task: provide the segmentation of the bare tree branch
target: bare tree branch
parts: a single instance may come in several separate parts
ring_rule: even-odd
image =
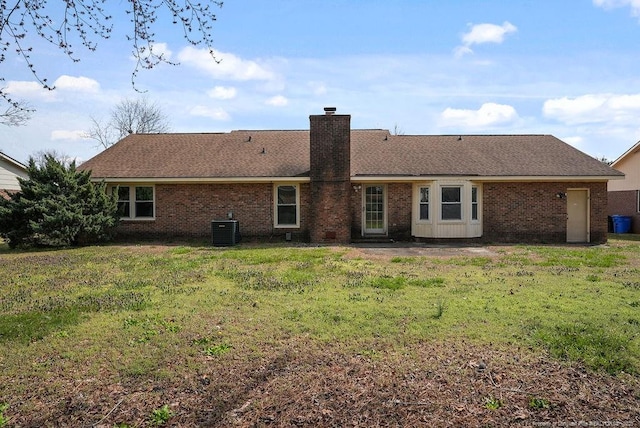
[[[131,133],[160,133],[169,131],[168,118],[156,103],[151,103],[145,97],[135,100],[125,99],[112,110],[110,124],[116,131],[120,139]]]
[[[167,116],[157,104],[149,102],[147,98],[144,97],[139,99],[125,99],[112,109],[109,119],[105,124],[92,117],[93,127],[85,134],[98,142],[98,146],[106,149],[128,135],[134,133],[164,133],[170,130],[169,120]]]
[[[603,156],[596,158],[596,159],[603,163],[607,165],[611,165],[613,162],[613,160],[610,160],[604,156]]]
[[[18,102],[8,101],[8,104],[4,112],[0,114],[0,124],[8,126],[18,126],[25,125],[31,117],[33,111],[27,103],[22,101]]]
[[[114,144],[117,140],[114,129],[110,127],[108,123],[104,123],[93,117],[91,117],[92,125],[91,129],[86,132],[86,137],[93,139],[97,141],[97,147],[105,149]]]
[[[37,69],[32,57],[34,38],[41,38],[63,52],[74,62],[81,60],[75,51],[75,41],[79,41],[82,46],[90,51],[96,51],[99,41],[111,38],[114,33],[113,17],[108,11],[107,0],[64,0],[60,2],[52,2],[48,0],[0,0],[0,64],[6,60],[9,53],[14,54],[21,58],[32,75],[45,89],[55,89]],[[213,54],[213,24],[216,20],[215,8],[222,7],[223,1],[161,0],[127,0],[115,7],[126,7],[125,12],[129,16],[131,27],[123,35],[132,43],[133,55],[137,61],[132,72],[132,83],[135,88],[135,81],[140,69],[150,69],[161,63],[173,64],[161,53],[153,52],[153,45],[157,42],[155,28],[163,28],[164,23],[161,18],[168,15],[174,25],[180,26],[185,39],[192,45],[207,46],[214,60],[218,61]],[[7,92],[0,88],[0,96],[10,104],[14,103]],[[0,75],[0,82],[5,80]]]
[[[72,163],[75,159],[69,156],[63,152],[53,149],[49,150],[41,150],[34,153],[31,157],[34,160],[36,165],[41,168],[45,166],[48,157],[54,159],[63,165],[68,166]]]

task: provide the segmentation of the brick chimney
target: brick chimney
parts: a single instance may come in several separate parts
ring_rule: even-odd
[[[351,238],[351,217],[350,152],[350,115],[337,115],[335,107],[325,107],[325,115],[310,115],[310,183],[311,191],[310,240],[314,243],[349,243]]]

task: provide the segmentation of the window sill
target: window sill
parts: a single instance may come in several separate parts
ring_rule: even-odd
[[[154,217],[152,218],[121,218],[120,221],[125,222],[149,222],[154,221],[157,219]]]

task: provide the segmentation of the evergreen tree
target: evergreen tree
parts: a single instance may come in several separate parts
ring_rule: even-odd
[[[80,245],[107,240],[120,219],[117,213],[117,192],[107,196],[105,183],[92,183],[90,179],[91,171],[78,171],[74,162],[67,166],[51,154],[45,154],[39,164],[32,158],[28,161],[28,179],[19,179],[21,190],[11,195],[9,200],[0,199],[0,236],[7,240],[11,247],[22,246],[59,246]]]

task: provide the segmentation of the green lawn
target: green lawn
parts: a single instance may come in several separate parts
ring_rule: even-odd
[[[104,379],[111,388],[130,382],[177,383],[216,360],[249,364],[282,347],[339,350],[346,355],[359,355],[375,360],[388,351],[410,354],[414,347],[426,343],[468,344],[469,348],[524,349],[533,355],[543,355],[562,365],[578,365],[601,377],[640,376],[640,243],[630,236],[614,236],[607,246],[494,246],[492,256],[370,256],[352,247],[299,247],[242,245],[237,247],[119,245],[50,251],[21,252],[0,248],[0,407],[10,420],[34,421],[29,412],[44,412],[37,402],[39,394],[64,394],[66,377],[76,384]],[[143,420],[152,425],[157,405],[144,415],[121,415],[121,426]],[[61,409],[49,409],[53,415]]]

